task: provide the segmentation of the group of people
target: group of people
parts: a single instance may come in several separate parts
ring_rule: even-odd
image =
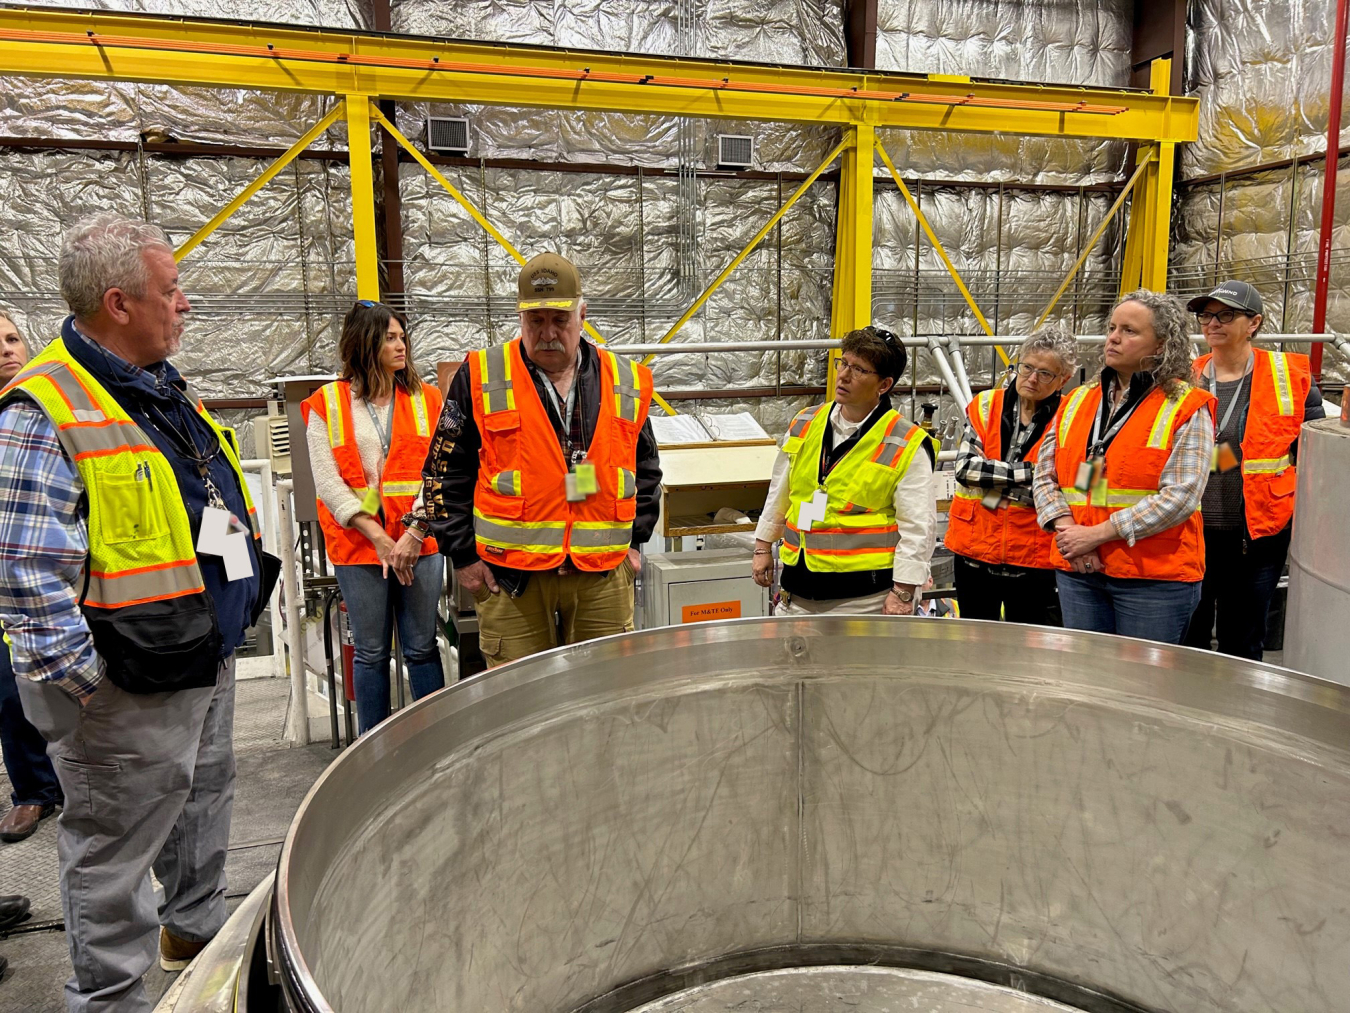
[[[73,1011],[148,1011],[141,977],[156,956],[167,970],[185,967],[225,922],[224,868],[235,779],[232,739],[235,652],[269,598],[280,564],[264,551],[234,434],[217,423],[172,364],[189,310],[167,236],[147,223],[103,213],[76,223],[63,238],[59,276],[70,313],[59,336],[33,357],[13,321],[0,317],[0,602],[7,649],[0,652],[0,729],[14,794],[0,837],[21,840],[58,807],[62,903],[74,970],[66,995]],[[436,638],[445,556],[479,612],[481,652],[495,666],[555,646],[633,629],[633,579],[656,522],[662,469],[648,416],[654,386],[648,369],[581,338],[587,310],[576,266],[552,253],[526,263],[518,279],[519,338],[471,353],[443,393],[420,378],[406,318],[383,303],[362,299],[345,315],[337,375],[302,405],[322,529],[354,629],[356,709],[363,734],[389,715],[391,634],[397,625],[415,699],[445,684]],[[1099,630],[1207,645],[1216,614],[1220,649],[1259,658],[1264,614],[1288,545],[1298,426],[1322,411],[1304,357],[1252,347],[1262,323],[1260,296],[1232,281],[1192,304],[1212,352],[1192,363],[1185,309],[1172,296],[1136,291],[1113,309],[1101,377],[1061,394],[1078,361],[1073,336],[1053,325],[1032,333],[1019,352],[1013,385],[981,393],[969,407],[947,533],[963,615]],[[786,613],[912,614],[927,582],[937,526],[931,480],[939,449],[930,434],[895,411],[887,395],[906,367],[906,348],[892,333],[869,326],[844,337],[832,400],[798,412],[783,440],[756,535],[753,579],[771,584],[778,539]],[[0,898],[0,924],[27,911],[20,898]]]
[[[1063,325],[1042,325],[1022,343],[1008,385],[981,392],[967,407],[945,542],[955,557],[955,593],[961,616],[1099,631],[1208,649],[1216,629],[1220,652],[1261,660],[1267,615],[1290,544],[1298,435],[1302,423],[1325,415],[1306,356],[1254,347],[1264,319],[1260,294],[1245,282],[1228,281],[1186,305],[1171,295],[1141,289],[1121,299],[1111,312],[1101,374],[1064,395],[1078,362],[1077,342]],[[844,337],[832,401],[800,411],[783,440],[757,533],[753,574],[762,586],[773,580],[772,544],[780,538],[785,613],[909,614],[929,574],[937,512],[928,486],[936,449],[923,431],[896,413],[887,395],[905,367],[904,347],[887,332],[871,326]],[[1193,360],[1189,334],[1194,319],[1211,351]]]
[[[14,795],[0,837],[21,841],[56,809],[63,913],[74,972],[65,989],[71,1011],[149,1011],[142,976],[156,958],[167,971],[186,966],[225,923],[225,866],[235,779],[233,727],[235,653],[269,598],[281,564],[265,552],[233,432],[218,425],[173,364],[191,306],[181,288],[172,246],[158,226],[101,213],[74,224],[62,239],[59,284],[70,311],[59,336],[32,358],[13,320],[0,318],[0,613],[8,649],[0,652],[0,729]],[[634,551],[654,530],[661,473],[648,415],[653,387],[648,369],[581,340],[586,308],[576,267],[547,253],[526,264],[519,278],[520,338],[470,355],[445,396],[418,375],[405,318],[383,303],[360,299],[346,316],[339,344],[339,376],[303,404],[324,541],[350,615],[356,650],[354,677],[360,730],[365,733],[389,714],[391,636],[396,624],[416,699],[444,685],[436,634],[446,555],[478,606],[483,654],[495,665],[556,645],[633,629]],[[27,916],[27,899],[0,896],[0,928]]]

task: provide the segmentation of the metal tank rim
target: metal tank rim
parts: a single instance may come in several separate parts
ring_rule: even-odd
[[[279,857],[271,909],[282,989],[292,1009],[301,1013],[338,1013],[323,996],[301,950],[290,907],[292,866],[296,859],[296,837],[310,812],[334,780],[371,767],[408,739],[444,718],[511,691],[572,671],[576,665],[638,657],[680,647],[742,644],[747,641],[777,642],[793,658],[807,653],[810,640],[827,635],[874,636],[905,630],[902,637],[953,643],[985,642],[1004,651],[1017,642],[1033,650],[1066,651],[1078,645],[1086,655],[1105,654],[1153,669],[1146,686],[1108,686],[1104,671],[1079,685],[1157,705],[1168,704],[1286,732],[1291,729],[1271,722],[1283,706],[1288,717],[1326,713],[1350,718],[1350,687],[1281,667],[1194,648],[1083,631],[976,620],[956,620],[922,617],[761,617],[654,628],[561,647],[495,668],[449,686],[403,709],[340,755],[309,789],[289,827]],[[1343,738],[1318,732],[1317,721],[1304,721],[1296,734],[1329,749],[1350,752]],[[672,682],[668,674],[651,678],[634,665],[625,674],[626,689]],[[1216,697],[1191,681],[1220,676],[1228,692]],[[797,673],[796,678],[839,678],[838,674]],[[943,954],[960,960],[967,955]]]

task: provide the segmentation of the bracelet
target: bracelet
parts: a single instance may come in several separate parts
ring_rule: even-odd
[[[755,549],[752,554],[757,556],[760,555],[771,555],[771,550],[767,549]]]
[[[414,527],[405,527],[405,533],[412,537],[420,544],[424,542],[425,534],[419,535]]]

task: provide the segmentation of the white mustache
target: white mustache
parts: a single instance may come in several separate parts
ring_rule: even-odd
[[[554,340],[546,340],[538,343],[535,351],[556,352],[562,352],[566,350],[562,342]]]

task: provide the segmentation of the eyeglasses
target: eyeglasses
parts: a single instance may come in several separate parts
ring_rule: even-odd
[[[1057,378],[1058,374],[1047,370],[1029,367],[1029,364],[1015,363],[1010,366],[1010,371],[1017,375],[1031,379],[1038,383],[1049,383]]]
[[[370,308],[381,305],[378,301],[365,299],[356,300],[356,305],[366,308]]]
[[[1206,311],[1197,313],[1198,322],[1203,326],[1207,324],[1211,321],[1217,320],[1220,324],[1226,325],[1232,323],[1237,316],[1250,316],[1250,314],[1241,311],[1229,309],[1215,313]]]
[[[841,359],[838,363],[836,367],[837,372],[842,375],[846,372],[864,376],[876,376],[880,374],[877,371],[864,368]]]

